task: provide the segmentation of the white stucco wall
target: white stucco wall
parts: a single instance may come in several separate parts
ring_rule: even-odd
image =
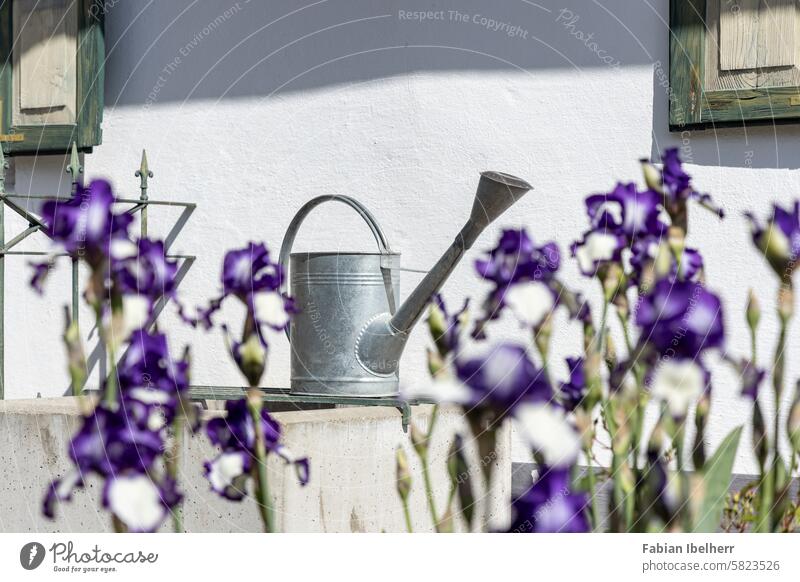
[[[517,174],[533,183],[535,189],[485,234],[443,290],[452,303],[484,292],[469,266],[482,250],[494,245],[498,227],[527,225],[538,241],[556,239],[564,253],[586,226],[582,201],[587,194],[610,189],[616,179],[639,179],[638,159],[681,144],[698,187],[713,194],[730,216],[723,222],[699,210],[692,213],[691,239],[706,255],[709,284],[724,297],[729,350],[744,355],[748,344],[742,311],[749,286],[761,290],[764,317],[761,354],[772,352],[774,278],[752,247],[741,211],[750,207],[765,215],[772,200],[787,202],[799,192],[800,132],[795,125],[671,134],[667,131],[667,91],[660,85],[668,59],[667,0],[545,1],[374,1],[262,2],[128,0],[108,3],[106,107],[103,144],[85,158],[86,176],[108,176],[128,197],[138,194],[135,172],[143,146],[156,176],[151,181],[151,198],[197,202],[199,206],[172,249],[199,257],[182,286],[181,299],[193,306],[215,295],[223,251],[251,240],[265,240],[276,253],[289,219],[304,201],[321,193],[347,193],[363,201],[375,214],[408,268],[428,268],[466,219],[480,170],[495,169]],[[68,301],[68,265],[59,270],[43,300],[26,289],[28,270],[23,259],[7,260],[6,396],[12,398],[63,394],[67,384],[60,342],[61,305]],[[367,230],[349,211],[335,206],[320,208],[304,227],[297,248],[355,250],[373,247]],[[163,321],[177,345],[194,343],[193,381],[200,384],[239,383],[219,335],[186,329],[168,312]],[[715,388],[711,441],[713,445],[750,413],[738,396],[737,378],[726,368],[714,366]],[[16,192],[53,193],[68,186],[61,158],[17,159]],[[401,373],[405,383],[424,376],[425,330],[418,328],[404,356]],[[288,383],[288,345],[276,337],[266,382],[274,386]],[[561,357],[579,350],[578,329],[561,326],[555,332],[557,374],[565,373]],[[178,210],[153,209],[150,231],[164,235],[178,216]],[[598,296],[594,285],[580,278],[573,260],[564,260],[563,279]],[[401,11],[444,10],[440,20],[421,22],[399,16]],[[746,434],[736,470],[754,470]],[[475,14],[520,28],[490,30]],[[403,273],[404,294],[420,279],[417,273]],[[800,325],[791,334],[792,355],[800,344]],[[9,216],[7,238],[21,223]],[[789,357],[789,374],[798,374],[800,366]],[[519,461],[528,458],[523,446],[513,453]],[[448,13],[452,9],[468,15],[465,22]]]

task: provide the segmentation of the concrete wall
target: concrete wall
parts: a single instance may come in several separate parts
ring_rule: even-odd
[[[764,328],[760,349],[766,356],[772,349],[775,280],[750,243],[742,212],[747,207],[765,214],[772,199],[786,203],[798,192],[800,132],[794,125],[668,134],[667,125],[668,2],[545,0],[461,1],[323,0],[314,3],[177,0],[108,2],[107,104],[103,144],[84,160],[88,176],[108,176],[128,195],[137,194],[134,171],[145,146],[156,177],[151,181],[153,198],[196,201],[198,208],[173,248],[200,256],[183,286],[183,300],[196,305],[215,293],[223,250],[253,239],[268,241],[276,251],[293,212],[313,195],[339,192],[358,197],[375,213],[407,267],[427,269],[451,240],[467,214],[480,169],[497,169],[519,174],[535,187],[497,227],[528,225],[538,241],[556,239],[564,252],[585,228],[582,200],[587,194],[610,189],[615,180],[639,177],[638,159],[679,144],[700,189],[713,193],[731,217],[724,222],[702,212],[693,212],[691,242],[704,250],[711,286],[724,296],[730,351],[746,354],[747,342],[742,311],[749,286],[763,290]],[[11,398],[61,394],[67,388],[58,333],[61,304],[68,300],[66,287],[54,280],[46,299],[35,298],[24,286],[28,271],[21,260],[8,261],[6,393]],[[345,250],[372,248],[367,229],[345,208],[321,207],[298,237],[298,249]],[[169,316],[163,321],[178,343],[195,344],[195,382],[206,384],[239,382],[218,334],[192,333]],[[723,367],[714,366],[715,392],[710,442],[715,445],[750,412],[737,395],[737,377]],[[16,192],[54,192],[64,188],[63,159],[18,159],[16,166]],[[452,302],[483,293],[469,265],[495,239],[496,229],[484,236],[443,290]],[[402,362],[405,383],[424,377],[424,330],[416,330]],[[578,330],[557,326],[554,374],[564,375],[561,357],[580,349]],[[268,375],[270,385],[287,384],[289,346],[276,339]],[[178,212],[153,212],[152,231],[165,234]],[[443,19],[419,22],[399,13],[425,9],[444,10]],[[567,281],[599,293],[581,279],[569,259],[562,270]],[[754,473],[754,462],[746,445],[740,453],[736,471]],[[406,271],[402,287],[406,294],[420,277]],[[491,30],[481,17],[520,28]],[[789,345],[800,346],[800,328],[794,326]],[[529,459],[524,446],[515,447],[516,460]],[[790,358],[789,374],[798,374],[798,364]],[[66,283],[68,268],[57,274]]]
[[[399,412],[389,408],[351,408],[331,410],[275,413],[282,427],[285,443],[294,453],[308,455],[311,463],[311,481],[305,488],[298,485],[294,471],[275,458],[269,466],[269,483],[275,506],[277,529],[288,532],[400,532],[406,530],[402,508],[395,486],[395,448],[399,445],[406,447],[413,481],[410,505],[414,531],[432,531],[432,523],[425,502],[421,466],[402,430]],[[56,522],[41,517],[41,501],[50,481],[70,468],[66,455],[70,437],[78,425],[78,409],[73,398],[58,398],[0,402],[0,532],[82,532],[107,531],[110,525],[108,515],[100,510],[100,482],[92,477],[85,490],[76,493],[71,503],[60,505]],[[257,509],[250,497],[240,502],[229,502],[212,493],[202,473],[203,461],[216,454],[204,434],[185,439],[179,480],[185,493],[184,526],[188,532],[237,532],[262,531]],[[509,519],[508,504],[511,493],[510,431],[502,430],[491,461],[493,469],[492,496],[487,496],[481,485],[477,452],[467,439],[476,486],[476,517],[500,527]],[[430,451],[430,466],[435,497],[441,512],[450,488],[445,466],[447,453],[456,431],[468,435],[459,414],[444,409],[438,421]],[[414,407],[411,417],[424,430],[428,426],[430,407]],[[168,532],[172,525],[167,523],[163,529]]]

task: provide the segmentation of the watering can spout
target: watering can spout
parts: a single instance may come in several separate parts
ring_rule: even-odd
[[[439,290],[468,249],[473,245],[484,229],[532,188],[527,182],[519,178],[499,172],[488,171],[482,173],[475,197],[470,217],[453,242],[393,316],[380,317],[368,323],[362,332],[358,347],[358,357],[362,365],[377,375],[395,372],[409,333],[420,318],[431,299]]]

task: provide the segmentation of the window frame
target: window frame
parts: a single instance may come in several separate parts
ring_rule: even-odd
[[[706,22],[707,12],[707,0],[670,0],[670,60],[669,125],[670,131],[756,124],[790,123],[800,121],[800,90],[799,86],[705,91],[703,84],[705,77],[705,54],[708,30]]]
[[[94,0],[75,0],[78,10],[77,105],[76,123],[71,124],[27,125],[12,125],[13,65],[12,53],[13,15],[13,0],[0,0],[0,100],[3,104],[0,113],[0,140],[4,153],[12,155],[27,154],[63,154],[68,152],[74,141],[80,151],[89,151],[102,142],[102,124],[104,100],[104,67],[105,63],[104,10],[101,2]]]

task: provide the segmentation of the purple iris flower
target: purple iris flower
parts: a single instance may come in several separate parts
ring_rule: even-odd
[[[597,194],[588,197],[585,202],[593,230],[607,231],[624,234],[630,242],[641,236],[658,236],[667,228],[660,218],[662,196],[653,190],[638,191],[634,183],[618,183],[612,192],[604,194]]]
[[[635,241],[631,247],[629,281],[634,284],[639,284],[646,269],[651,266],[656,257],[661,239],[657,237],[646,237]],[[702,276],[704,268],[704,260],[701,254],[697,249],[685,248],[679,263],[673,260],[670,276],[671,280],[682,280],[694,282],[699,282]]]
[[[125,294],[133,294],[140,295],[150,298],[152,302],[163,296],[170,297],[174,295],[177,284],[175,279],[178,269],[178,265],[176,260],[167,259],[163,241],[144,238],[130,244],[131,254],[119,258],[115,257],[112,249],[113,263],[112,267],[113,277],[121,292]]]
[[[174,480],[167,477],[161,482],[155,481],[151,475],[133,472],[117,474],[106,480],[103,490],[103,505],[125,524],[128,533],[151,533],[156,531],[165,520],[170,510],[177,506],[183,498]]]
[[[679,279],[687,281],[698,282],[703,272],[704,266],[704,261],[702,255],[698,250],[690,248],[685,248],[682,255],[680,262],[674,266],[673,275]]]
[[[74,464],[82,474],[93,472],[105,477],[127,470],[145,472],[151,468],[157,457],[161,455],[164,445],[162,436],[148,427],[149,411],[147,407],[138,403],[127,403],[127,405],[113,410],[102,404],[98,405],[93,413],[83,419],[83,425],[71,441],[69,453]]]
[[[682,166],[678,148],[667,148],[662,156],[662,178],[663,186],[668,194],[672,197],[684,197],[688,195],[688,191],[691,187],[691,178],[685,171]]]
[[[750,361],[743,358],[737,361],[729,359],[728,361],[734,368],[741,378],[741,396],[749,399],[753,401],[757,400],[761,385],[766,377],[766,370],[760,368]]]
[[[584,533],[589,531],[589,524],[585,514],[588,503],[588,496],[584,493],[573,492],[570,487],[569,468],[555,469],[541,466],[541,475],[528,491],[513,501],[513,521],[509,531],[513,533]]]
[[[188,420],[188,427],[194,431],[198,429],[199,413],[197,405],[190,402],[188,398],[189,378],[189,364],[187,360],[174,360],[169,353],[166,336],[159,333],[150,334],[142,329],[132,333],[129,346],[118,367],[117,372],[122,395],[126,402],[133,401],[144,404],[163,414],[164,423],[171,423],[179,413],[184,414]]]
[[[188,386],[188,362],[182,361],[174,361],[170,356],[166,335],[159,333],[149,333],[144,330],[138,330],[133,333],[130,339],[130,345],[118,367],[118,375],[120,384],[124,389],[145,388],[152,388],[169,392],[183,392]]]
[[[492,347],[487,354],[481,357],[456,361],[456,369],[459,380],[467,386],[471,393],[471,401],[469,405],[495,408],[502,414],[510,413],[516,406],[524,402],[549,402],[553,397],[553,391],[546,378],[545,374],[534,365],[523,346],[509,343],[502,343]]]
[[[510,229],[503,232],[496,247],[490,251],[488,257],[475,262],[476,271],[481,278],[493,282],[494,286],[484,302],[482,318],[477,321],[472,336],[478,339],[485,339],[484,328],[488,321],[497,319],[505,306],[505,296],[512,286],[527,282],[540,282],[551,290],[555,304],[558,295],[555,289],[555,277],[560,265],[560,251],[553,241],[537,247],[525,229]]]
[[[756,246],[765,256],[777,274],[783,278],[791,276],[798,267],[798,257],[800,257],[800,201],[795,200],[792,208],[787,210],[777,205],[773,205],[773,215],[765,227],[752,213],[745,213],[751,224],[753,240]]]
[[[583,236],[582,240],[573,243],[571,248],[572,254],[578,261],[581,272],[584,276],[591,277],[604,273],[603,269],[612,263],[621,264],[623,251],[629,247],[633,254],[632,262],[646,258],[643,254],[650,249],[650,241],[657,241],[666,231],[667,226],[660,218],[662,207],[663,196],[654,190],[639,191],[634,183],[620,183],[609,193],[591,195],[586,200],[587,213],[590,219],[591,227]]]
[[[246,247],[228,252],[224,257],[221,278],[223,292],[221,296],[212,300],[207,308],[201,310],[194,322],[200,322],[207,328],[213,328],[212,315],[220,309],[225,299],[231,296],[236,297],[246,305],[253,318],[260,337],[264,342],[263,326],[282,332],[288,324],[291,314],[297,311],[294,301],[286,295],[280,293],[283,272],[280,264],[271,261],[268,250],[264,244],[250,242]]]
[[[757,399],[760,386],[766,375],[766,370],[759,368],[748,362],[744,367],[742,373],[742,396],[749,398],[754,401]]]
[[[630,247],[631,252],[629,261],[631,268],[629,275],[630,282],[636,285],[640,283],[646,269],[650,267],[655,259],[658,251],[660,240],[656,237],[645,237],[637,240]]]
[[[49,519],[55,519],[56,515],[56,507],[59,503],[71,501],[74,490],[84,488],[83,476],[77,471],[73,471],[51,482],[48,488],[42,504],[42,513]]]
[[[252,293],[260,291],[276,291],[280,288],[283,275],[281,265],[271,262],[268,250],[264,244],[250,242],[247,246],[241,249],[229,251],[224,257],[222,279],[224,294],[231,294],[243,299]]]
[[[570,411],[574,411],[581,403],[586,394],[587,389],[583,358],[577,358],[567,357],[566,361],[570,374],[569,381],[560,383],[559,396],[559,401],[566,410]]]
[[[601,229],[586,231],[581,240],[574,242],[571,246],[571,255],[577,259],[580,271],[584,276],[594,277],[606,267],[613,263],[622,263],[622,252],[629,244],[626,236],[620,232],[609,231]]]
[[[642,339],[650,343],[662,355],[694,358],[704,349],[723,346],[724,337],[723,317],[721,303],[718,297],[709,291],[701,284],[688,281],[671,281],[663,279],[656,283],[651,293],[643,296],[636,309],[636,323],[641,329]]]
[[[47,226],[47,232],[57,244],[63,247],[64,251],[76,257],[85,258],[90,265],[97,265],[109,252],[109,244],[112,239],[127,238],[129,226],[134,218],[128,213],[115,214],[112,208],[115,198],[110,184],[104,180],[94,180],[87,187],[79,186],[76,192],[69,201],[48,201],[43,205],[42,214],[43,221]]]
[[[113,407],[101,402],[90,415],[83,418],[81,426],[70,442],[69,455],[74,465],[74,469],[51,483],[43,501],[43,514],[49,518],[54,518],[57,503],[71,500],[74,489],[83,487],[86,475],[94,473],[105,479],[105,491],[114,491],[114,502],[108,507],[133,531],[155,531],[167,513],[163,507],[172,507],[180,501],[180,495],[173,485],[166,489],[162,487],[155,494],[152,489],[157,460],[163,455],[165,444],[165,432],[162,424],[153,428],[154,408],[139,401],[123,399],[119,405]],[[138,511],[136,502],[130,501],[130,497],[138,492],[156,501],[154,511],[143,511],[143,514],[155,515],[153,523],[143,524],[140,529],[134,523]]]
[[[502,289],[513,283],[524,281],[548,280],[554,276],[560,265],[560,254],[557,246],[552,242],[537,247],[525,229],[513,230],[503,230],[503,232],[497,246],[490,251],[488,258],[475,261],[476,270],[479,276],[495,283],[497,287]]]
[[[219,417],[209,420],[206,427],[206,431],[210,441],[223,449],[235,449],[253,452],[255,447],[256,435],[251,416],[245,400],[228,400],[225,407],[227,413],[226,417]],[[262,429],[268,451],[273,451],[278,446],[280,437],[280,426],[265,409],[262,409]]]
[[[715,204],[711,196],[707,194],[697,192],[692,186],[690,177],[683,168],[678,149],[674,148],[667,148],[662,156],[661,185],[665,193],[668,210],[672,208],[676,202],[682,202],[690,198],[696,200],[699,204],[723,218],[725,214],[722,208]]]
[[[75,258],[83,259],[94,270],[100,268],[110,253],[111,240],[125,240],[128,236],[128,229],[133,219],[129,213],[113,213],[113,206],[115,198],[110,184],[104,180],[95,180],[85,187],[79,185],[74,195],[67,201],[49,200],[42,205],[42,220],[46,226],[46,231],[57,247]],[[49,271],[49,262],[34,265],[35,271],[30,285],[41,293],[43,283]]]
[[[230,400],[226,402],[226,418],[219,417],[212,419],[206,424],[206,431],[210,441],[223,450],[215,459],[205,463],[205,473],[214,491],[222,496],[232,500],[242,499],[245,493],[244,484],[255,458],[256,432],[246,400]],[[309,464],[307,458],[297,458],[280,442],[281,434],[280,426],[265,408],[261,410],[261,428],[263,432],[267,452],[275,454],[294,467],[301,485],[306,485],[309,480]]]

